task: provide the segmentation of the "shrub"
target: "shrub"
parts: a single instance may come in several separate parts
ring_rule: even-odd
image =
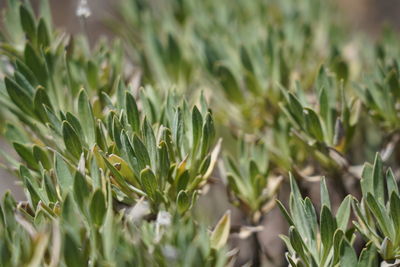
[[[0,104],[1,133],[12,146],[18,157],[2,152],[6,168],[17,177],[25,192],[26,201],[15,201],[11,193],[6,193],[0,206],[0,266],[7,266],[168,266],[229,266],[244,263],[260,266],[268,263],[279,265],[284,257],[290,266],[375,266],[380,263],[397,264],[400,260],[400,198],[397,178],[399,133],[398,129],[399,89],[397,33],[386,32],[377,42],[352,32],[341,23],[332,3],[313,0],[230,1],[226,0],[122,1],[109,25],[116,35],[113,41],[97,40],[92,48],[85,35],[73,37],[54,28],[48,2],[41,0],[37,16],[27,1],[9,0],[3,14],[3,26],[0,36]],[[288,251],[271,256],[260,233],[276,203],[288,224],[287,235],[280,235]],[[212,223],[203,217],[213,217],[211,209],[198,200],[211,195],[214,206],[221,206],[218,189],[208,192],[210,188],[225,188],[236,217],[228,210]],[[243,254],[234,238],[245,239],[252,237],[253,257]],[[317,181],[320,185],[320,196],[313,195],[312,188]],[[374,164],[361,165],[376,154]]]

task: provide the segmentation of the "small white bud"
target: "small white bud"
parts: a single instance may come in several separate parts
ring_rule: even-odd
[[[167,226],[171,224],[171,217],[170,213],[169,213],[165,211],[160,211],[157,216],[157,221],[156,219],[157,224],[165,226]]]
[[[87,2],[87,0],[80,0],[78,4],[77,11],[76,9],[76,14],[78,17],[87,18],[91,15],[91,11]]]

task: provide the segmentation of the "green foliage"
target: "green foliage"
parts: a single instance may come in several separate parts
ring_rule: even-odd
[[[97,265],[125,266],[155,264],[162,266],[172,263],[178,266],[223,266],[227,260],[225,245],[231,224],[225,215],[216,230],[217,234],[210,235],[204,225],[200,226],[187,215],[212,172],[220,149],[220,140],[215,146],[215,133],[212,115],[203,98],[200,102],[202,111],[173,91],[163,94],[150,88],[133,88],[121,76],[123,60],[121,43],[117,42],[109,46],[102,42],[92,52],[87,48],[85,39],[74,40],[55,32],[49,32],[44,18],[35,18],[28,5],[18,4],[21,30],[26,38],[23,42],[12,29],[12,19],[6,19],[5,38],[2,42],[1,51],[7,57],[10,70],[4,70],[5,77],[0,99],[11,126],[6,127],[6,134],[24,165],[10,159],[8,168],[20,176],[28,202],[20,205],[7,194],[2,207],[1,243],[1,266],[36,265],[66,266]],[[5,18],[12,17],[13,7],[17,3],[11,0]]]
[[[113,211],[113,203],[111,186],[109,182],[104,189],[90,190],[86,193],[84,202],[79,202],[77,195],[68,194],[64,200],[51,208],[46,207],[41,200],[36,211],[31,210],[29,205],[17,204],[9,193],[4,196],[1,207],[0,235],[1,239],[0,248],[2,252],[0,258],[2,266],[42,265],[57,266],[92,266],[96,265],[127,266],[140,266],[151,265],[166,266],[172,263],[176,266],[224,266],[227,260],[222,248],[226,240],[219,239],[215,248],[215,237],[210,237],[205,228],[199,228],[190,220],[182,220],[164,211],[159,213],[156,220],[148,222],[136,216],[140,207],[136,206],[129,210]]]
[[[237,160],[231,156],[226,156],[224,163],[225,168],[221,171],[223,177],[226,181],[229,192],[229,196],[233,204],[239,207],[251,219],[254,224],[258,224],[262,216],[272,208],[275,200],[277,191],[282,181],[282,177],[276,178],[269,177],[268,166],[269,161],[267,157],[268,152],[264,143],[254,144],[247,142],[242,137],[238,143]]]
[[[374,245],[383,259],[388,261],[400,258],[400,234],[398,230],[400,225],[400,198],[399,189],[392,171],[390,168],[384,173],[381,156],[377,154],[375,160],[374,165],[366,164],[364,166],[361,182],[362,193],[363,197],[360,202],[354,200],[354,211],[357,217],[358,221],[354,223],[358,230],[366,240]]]
[[[289,225],[287,236],[281,235],[287,249],[285,260],[292,266],[373,266],[400,261],[400,198],[397,174],[399,169],[399,106],[398,35],[387,31],[376,42],[347,30],[330,2],[315,0],[287,0],[251,1],[227,0],[121,1],[109,26],[121,40],[96,40],[91,47],[86,36],[70,36],[54,29],[48,1],[42,0],[35,10],[27,1],[9,0],[3,14],[0,35],[0,131],[16,153],[1,153],[5,167],[18,178],[27,201],[15,201],[10,193],[6,193],[0,206],[0,266],[230,266],[243,260],[234,241],[229,252],[227,244],[237,236],[241,239],[252,237],[254,256],[247,264],[259,266],[269,260],[276,264],[262,244],[262,235],[258,233],[276,203]],[[199,198],[211,191],[216,210],[221,206],[219,186],[226,189],[229,201],[242,216],[240,221],[228,211],[214,224],[206,223],[213,215],[210,207],[199,207]],[[320,204],[313,203],[312,183],[320,182]],[[359,165],[370,159],[377,150],[374,165],[366,163],[362,171]]]
[[[308,197],[302,198],[298,187],[292,175],[290,181],[291,186],[290,203],[290,213],[286,210],[281,202],[278,203],[290,226],[289,231],[289,236],[281,236],[289,251],[286,256],[289,263],[293,266],[337,266],[347,266],[351,263],[359,266],[376,266],[376,259],[372,260],[366,265],[362,258],[358,259],[352,245],[355,236],[354,229],[347,229],[350,216],[351,202],[351,196],[347,196],[338,208],[336,215],[332,214],[328,190],[325,183],[325,179],[321,179],[321,209],[319,218],[311,201]],[[368,246],[363,253],[371,254],[371,257],[376,257],[374,247]]]
[[[65,55],[61,49],[48,47],[43,55],[43,47],[35,44],[35,38],[28,38],[24,51],[15,51],[15,58],[10,58],[15,71],[5,77],[5,85],[8,95],[4,95],[1,99],[9,111],[14,113],[20,122],[21,127],[26,127],[35,134],[30,141],[35,144],[34,152],[31,145],[14,143],[14,147],[19,155],[35,173],[35,179],[44,180],[40,165],[48,172],[53,168],[48,158],[56,157],[55,166],[59,185],[53,185],[62,194],[57,196],[62,200],[71,182],[68,172],[75,172],[79,169],[89,185],[94,183],[93,178],[100,175],[97,182],[104,185],[104,179],[111,178],[116,198],[125,203],[135,203],[139,196],[145,196],[150,202],[155,212],[162,206],[167,209],[174,207],[179,193],[184,192],[187,196],[187,205],[191,206],[196,198],[196,193],[206,182],[214,167],[219,148],[211,155],[215,135],[212,114],[206,109],[199,111],[195,105],[191,112],[188,102],[179,100],[180,96],[172,92],[164,96],[158,94],[150,88],[142,89],[129,88],[117,73],[121,68],[121,48],[117,43],[112,53],[103,46],[89,56],[88,52],[77,50]],[[20,20],[23,31],[29,36],[29,31],[36,33],[36,20],[30,17],[26,20]],[[102,169],[102,174],[93,175],[91,164]],[[28,16],[25,6],[21,5],[21,18]],[[92,66],[103,65],[102,70],[91,71]],[[24,66],[23,70],[18,68],[19,64]],[[38,71],[43,65],[43,72]],[[68,46],[75,46],[69,42]]]

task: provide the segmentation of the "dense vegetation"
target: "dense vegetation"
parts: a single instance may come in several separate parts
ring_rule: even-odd
[[[400,261],[400,196],[399,189],[400,91],[398,34],[388,30],[376,41],[350,31],[330,2],[317,0],[202,0],[137,0],[121,1],[118,10],[108,25],[115,33],[115,41],[98,40],[91,48],[85,35],[71,36],[54,28],[48,1],[42,0],[36,13],[26,1],[8,0],[0,35],[0,131],[15,150],[17,157],[2,152],[6,168],[17,177],[25,192],[27,201],[18,202],[7,192],[0,206],[0,266],[230,266],[248,263],[253,266],[288,264],[294,266],[376,266],[381,263],[391,264]],[[280,236],[286,247],[286,254],[271,256],[263,245],[261,231],[269,212],[277,207],[288,224],[287,234]],[[234,222],[228,207],[215,224],[202,217],[212,217],[198,199],[225,192],[234,209],[244,220]],[[252,256],[242,255],[231,238],[252,239]],[[83,23],[89,13],[83,0],[78,14]],[[316,183],[321,194],[312,193]],[[225,190],[209,191],[222,185]]]

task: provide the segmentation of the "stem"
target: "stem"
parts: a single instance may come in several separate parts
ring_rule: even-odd
[[[252,234],[253,243],[254,249],[254,251],[252,259],[252,266],[257,267],[257,266],[261,266],[261,260],[260,255],[261,257],[262,246],[260,242],[259,241],[258,237],[258,233],[256,232]]]

